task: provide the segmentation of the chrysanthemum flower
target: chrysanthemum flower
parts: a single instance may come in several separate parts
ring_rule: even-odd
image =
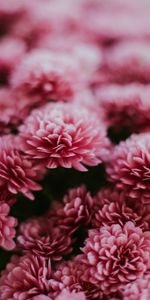
[[[143,278],[135,280],[135,281],[126,285],[123,290],[122,297],[123,300],[149,300],[150,298],[150,279],[149,275]]]
[[[38,164],[46,166],[48,168],[55,168],[59,166],[67,168],[74,168],[80,171],[86,171],[85,165],[90,166],[97,166],[101,161],[101,154],[108,143],[106,136],[106,131],[103,124],[98,119],[94,113],[92,113],[80,106],[63,103],[64,104],[49,104],[44,106],[42,110],[35,110],[26,120],[23,126],[20,127],[20,137],[22,141],[22,147],[26,154]]]
[[[77,81],[80,76],[78,64],[73,58],[64,54],[58,55],[54,52],[43,50],[35,50],[28,54],[24,58],[22,62],[16,69],[12,75],[11,82],[13,87],[19,92],[20,96],[25,96],[30,97],[31,101],[35,98],[42,102],[53,100],[57,101],[64,100],[70,100],[74,95],[76,91],[77,87]]]
[[[116,133],[123,128],[127,129],[131,132],[139,131],[145,127],[149,126],[150,120],[150,104],[149,100],[150,94],[150,86],[148,85],[146,86],[138,84],[130,84],[125,86],[117,85],[108,85],[97,90],[97,97],[99,105],[103,111],[104,117],[105,122],[107,122],[107,126],[113,128],[113,131]]]
[[[64,207],[63,209],[64,213],[64,225],[69,228],[73,230],[77,229],[81,224],[82,224],[86,225],[90,223],[92,214],[93,202],[93,200],[90,194],[87,190],[85,186],[79,186],[81,187],[71,189],[67,192],[69,193],[65,195],[63,199]]]
[[[15,243],[13,240],[13,239],[15,236],[15,226],[17,225],[17,221],[14,217],[8,216],[10,209],[10,207],[5,203],[1,203],[0,201],[0,247],[4,248],[6,250],[11,250],[15,247]]]
[[[83,250],[85,258],[83,258],[85,264],[86,263],[90,273],[90,277],[89,281],[100,287],[106,293],[114,292],[118,290],[118,287],[123,286],[130,282],[142,277],[149,270],[150,266],[150,231],[144,232],[139,228],[135,226],[132,222],[127,222],[123,227],[118,224],[115,224],[111,226],[106,226],[102,227],[98,230],[91,230],[89,233],[89,237],[86,241]]]
[[[67,193],[64,196],[61,202],[55,201],[52,204],[46,216],[51,227],[52,228],[58,227],[62,230],[68,234],[68,233],[72,236],[73,233],[78,229],[83,227],[84,224],[84,229],[86,229],[89,224],[90,224],[93,211],[93,199],[90,193],[83,184],[80,186],[75,188],[69,189]]]
[[[133,135],[125,141],[116,146],[112,152],[111,158],[107,166],[106,171],[108,175],[110,181],[114,182],[117,186],[119,188],[127,190],[131,198],[139,198],[144,203],[149,203],[150,199],[150,175],[149,177],[150,169],[150,159],[149,154],[150,144],[149,133],[142,133],[138,135]]]
[[[103,300],[103,293],[101,289],[93,284],[87,279],[89,276],[87,265],[83,264],[81,259],[80,256],[79,256],[74,259],[69,261],[60,263],[55,270],[52,275],[53,278],[51,282],[55,297],[56,296],[57,298],[57,296],[61,291],[66,290],[70,292],[82,292],[86,295],[87,299],[95,300],[99,299]],[[84,279],[85,275],[86,273],[86,279]]]
[[[149,230],[150,228],[150,218],[148,217],[148,213],[146,214],[144,207],[140,207],[140,210],[135,209],[135,206],[132,207],[132,203],[131,200],[125,192],[116,189],[110,188],[104,188],[98,192],[94,199],[94,213],[92,217],[92,224],[94,228],[99,228],[102,226],[116,224],[120,224],[122,227],[126,222],[131,221],[137,226],[138,226],[144,230]]]
[[[41,186],[34,181],[36,178],[36,172],[33,167],[31,162],[20,152],[17,146],[17,143],[15,143],[15,139],[11,136],[5,136],[0,138],[0,186],[2,189],[6,188],[9,192],[16,195],[18,192],[22,193],[28,198],[32,200],[34,197],[32,193],[32,191],[36,191],[42,188],[41,187]]]
[[[40,295],[42,300],[42,296],[46,295],[48,296],[51,291],[50,283],[51,273],[51,265],[50,261],[47,261],[40,257],[30,255],[24,256],[20,258],[18,257],[13,257],[8,265],[7,264],[6,270],[4,270],[0,279],[0,290],[1,300],[16,299],[21,298],[25,300],[34,299]]]
[[[62,259],[62,257],[68,254],[72,251],[71,244],[71,238],[61,229],[63,228],[51,228],[49,223],[47,219],[45,217],[42,217],[38,218],[29,220],[24,223],[21,224],[20,229],[19,235],[17,239],[18,241],[18,245],[23,251],[32,253],[35,255],[47,258],[56,261],[58,261]]]
[[[38,47],[42,49],[49,49],[50,51],[54,51],[56,52],[58,56],[63,54],[61,53],[68,53],[76,60],[77,60],[80,65],[81,71],[82,76],[86,79],[90,79],[90,78],[98,68],[102,65],[103,61],[103,54],[102,49],[95,44],[87,43],[89,42],[84,42],[79,40],[79,36],[71,33],[71,35],[67,34],[64,36],[56,35],[54,31],[53,36],[51,32],[49,35],[45,36],[45,35],[40,39]]]
[[[108,59],[107,62],[108,68],[112,82],[127,83],[135,81],[136,82],[149,83],[150,81],[150,73],[149,69],[150,63],[150,46],[148,42],[140,41],[126,41],[119,44],[115,45],[113,49],[111,49],[108,55]]]

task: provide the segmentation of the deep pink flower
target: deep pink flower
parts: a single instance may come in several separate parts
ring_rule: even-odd
[[[117,187],[123,189],[128,190],[129,196],[132,198],[139,198],[144,203],[149,203],[150,199],[150,159],[149,154],[150,144],[149,133],[142,133],[138,135],[133,135],[125,141],[116,146],[113,151],[107,166],[106,171],[108,175],[110,181],[116,183]]]
[[[0,290],[1,300],[17,299],[21,298],[25,300],[34,299],[38,296],[46,295],[48,296],[51,291],[50,281],[51,277],[51,265],[50,261],[47,261],[43,258],[31,255],[20,257],[13,257],[6,267],[6,270],[4,270],[0,279]]]
[[[65,231],[67,234],[71,234],[79,228],[80,228],[84,225],[85,230],[88,225],[90,224],[93,211],[93,199],[90,193],[86,188],[84,185],[78,186],[80,187],[69,189],[68,191],[64,196],[61,202],[55,201],[52,204],[47,214],[47,217],[49,221],[49,223],[53,228],[58,227]]]
[[[99,105],[104,115],[104,119],[108,127],[112,127],[116,134],[120,129],[125,128],[133,132],[139,131],[145,127],[149,126],[150,120],[150,104],[149,100],[150,94],[150,87],[148,84],[147,86],[138,84],[129,84],[124,86],[118,85],[108,85],[98,89],[97,93],[97,97]]]
[[[125,300],[149,300],[150,298],[150,279],[149,275],[143,278],[135,280],[135,281],[126,285],[123,290],[122,295],[122,299]]]
[[[118,224],[113,224],[115,225],[101,227],[99,230],[91,230],[89,233],[89,237],[85,243],[85,247],[83,248],[84,256],[83,260],[87,265],[87,267],[90,273],[89,281],[94,284],[98,286],[106,293],[114,292],[117,291],[120,286],[123,286],[130,282],[142,277],[149,270],[150,266],[150,231],[144,232],[139,228],[135,226],[132,222],[127,222],[123,227]]]
[[[15,236],[15,226],[17,225],[17,221],[14,217],[8,216],[10,209],[10,207],[5,203],[1,203],[0,201],[0,247],[1,247],[7,250],[11,250],[15,247],[15,243],[13,240],[13,239]]]
[[[27,252],[31,252],[35,255],[58,261],[62,259],[62,257],[68,254],[72,251],[71,244],[71,238],[64,232],[62,228],[56,227],[51,228],[47,218],[45,217],[42,217],[38,218],[29,220],[24,223],[21,224],[20,229],[19,235],[17,239],[18,241],[18,245],[23,251]]]
[[[131,221],[137,226],[138,226],[144,230],[149,230],[150,228],[150,222],[149,213],[146,213],[145,209],[142,204],[141,206],[140,204],[140,209],[135,209],[135,206],[132,207],[132,202],[131,200],[125,192],[116,189],[110,188],[105,188],[101,190],[100,190],[94,199],[94,211],[95,211],[92,217],[92,224],[94,228],[99,228],[102,226],[115,224],[119,224],[123,227],[126,222]]]
[[[12,136],[5,136],[0,138],[0,186],[3,190],[5,187],[11,193],[16,195],[16,194],[20,192],[30,199],[34,199],[32,192],[41,189],[40,185],[35,182],[36,177],[36,173],[33,167],[31,162],[22,154],[21,153],[18,148],[14,137]]]
[[[64,213],[64,226],[69,229],[75,230],[82,224],[86,225],[90,223],[92,214],[93,202],[93,200],[90,194],[87,190],[85,186],[79,186],[81,187],[71,189],[67,192],[69,193],[65,195],[63,199],[64,207],[63,209]]]
[[[61,291],[66,290],[70,292],[84,292],[84,293],[87,297],[87,299],[96,300],[101,300],[105,299],[103,297],[104,295],[101,289],[93,284],[88,280],[89,278],[89,274],[88,269],[86,265],[82,263],[80,256],[77,257],[69,261],[60,263],[57,267],[55,272],[54,270],[53,274],[53,278],[51,282],[55,297],[56,296],[57,298],[57,296]],[[84,278],[85,276],[86,274],[86,279]]]
[[[53,100],[59,101],[62,100],[70,100],[74,95],[76,91],[78,78],[80,77],[79,66],[77,69],[78,62],[75,62],[72,57],[68,56],[65,54],[57,55],[53,52],[45,50],[36,50],[28,54],[24,58],[21,64],[16,69],[12,75],[11,83],[13,88],[14,88],[19,92],[20,96],[26,96],[31,98],[31,102],[34,98],[42,102]]]
[[[64,103],[62,104],[49,104],[43,107],[43,110],[35,110],[26,120],[23,126],[20,127],[20,135],[23,145],[23,149],[37,164],[41,164],[49,168],[55,168],[59,166],[67,168],[74,168],[80,171],[86,171],[85,165],[90,166],[98,165],[101,161],[101,156],[108,142],[106,136],[106,131],[103,124],[98,119],[94,113],[92,113],[80,106]]]

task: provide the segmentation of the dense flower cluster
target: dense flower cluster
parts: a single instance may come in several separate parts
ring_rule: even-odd
[[[0,222],[0,300],[150,300],[150,31],[150,2],[137,0],[128,1],[82,0],[12,0],[0,0],[0,7]]]

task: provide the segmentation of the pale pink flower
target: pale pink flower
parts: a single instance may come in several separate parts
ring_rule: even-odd
[[[56,261],[58,261],[62,259],[62,257],[68,254],[72,251],[71,244],[71,238],[64,232],[62,228],[56,227],[51,228],[47,218],[45,217],[42,217],[38,218],[29,220],[24,223],[21,224],[19,234],[17,239],[18,243],[18,247],[22,249],[25,252],[29,252],[34,254],[35,255],[47,258]]]
[[[50,281],[51,277],[51,265],[50,261],[46,261],[44,258],[31,255],[20,257],[13,257],[6,267],[6,270],[4,270],[0,279],[0,290],[1,300],[17,299],[21,298],[25,300],[34,299],[38,296],[46,295],[48,296],[51,291]]]
[[[67,168],[74,168],[80,171],[87,171],[85,165],[90,166],[97,166],[101,161],[101,154],[105,149],[108,143],[106,136],[106,131],[104,126],[98,119],[94,113],[91,113],[86,109],[78,105],[64,103],[62,104],[53,104],[45,105],[42,110],[35,110],[26,120],[23,126],[20,127],[20,137],[22,141],[22,147],[26,154],[38,164],[46,166],[48,168],[55,168],[59,166]]]
[[[127,284],[124,288],[122,292],[122,299],[125,300],[149,300],[150,298],[150,279],[149,275],[139,279],[138,279],[131,283]]]
[[[32,191],[36,191],[42,188],[41,187],[40,185],[34,181],[36,178],[36,172],[33,167],[31,162],[22,154],[18,148],[14,137],[9,135],[10,136],[5,136],[0,138],[0,186],[2,189],[6,189],[11,193],[15,195],[20,192],[22,193],[28,198],[32,200],[34,199],[34,194],[33,196]]]
[[[150,169],[150,159],[149,154],[150,144],[149,133],[142,133],[137,135],[133,135],[125,141],[116,146],[112,152],[111,157],[108,163],[106,170],[110,181],[114,182],[117,186],[119,188],[127,190],[131,198],[139,198],[144,203],[149,203],[150,199],[150,179],[149,175]]]
[[[83,261],[87,264],[87,268],[90,273],[89,281],[98,286],[106,293],[109,293],[117,291],[119,287],[123,286],[130,282],[142,277],[149,270],[150,266],[150,231],[143,232],[140,228],[135,226],[132,222],[127,222],[123,227],[118,224],[113,224],[115,225],[101,227],[99,230],[91,230],[89,233],[89,237],[86,241],[83,249],[84,255]]]
[[[98,44],[103,44],[108,47],[112,45],[112,44],[121,40],[140,38],[145,38],[149,37],[148,24],[149,26],[149,8],[147,9],[146,3],[134,1],[119,1],[112,2],[102,1],[84,1],[87,7],[81,11],[81,25],[91,41],[96,40]],[[138,21],[140,17],[141,22]]]
[[[35,50],[26,55],[26,56],[13,73],[11,80],[12,87],[17,90],[20,96],[25,96],[30,97],[31,101],[34,99],[44,102],[52,100],[53,101],[68,100],[72,99],[77,89],[77,82],[79,82],[80,75],[79,71],[78,62],[70,56],[62,53],[59,55],[55,54],[55,52],[44,50]]]
[[[1,203],[0,201],[0,247],[4,248],[6,250],[11,250],[15,248],[15,243],[13,240],[13,239],[15,236],[15,226],[17,225],[17,221],[14,217],[8,216],[8,215],[10,211],[10,207],[5,203]]]
[[[108,69],[113,82],[126,83],[137,81],[144,83],[149,83],[150,81],[150,73],[149,69],[150,63],[150,46],[149,42],[139,41],[126,41],[119,44],[115,45],[113,49],[111,49],[109,53],[108,51],[107,63]]]

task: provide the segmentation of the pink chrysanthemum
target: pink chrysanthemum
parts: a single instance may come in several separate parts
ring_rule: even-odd
[[[39,218],[33,219],[27,221],[20,226],[20,232],[18,238],[17,237],[19,247],[24,251],[27,252],[31,252],[35,255],[58,261],[62,259],[62,257],[68,254],[72,251],[71,244],[71,238],[65,234],[65,232],[61,229],[63,228],[50,228],[50,226],[47,219],[43,217]]]
[[[90,194],[87,190],[85,186],[80,186],[80,187],[72,189],[70,189],[63,199],[64,207],[63,209],[64,213],[64,226],[69,229],[75,230],[82,224],[86,225],[90,223],[92,214],[93,200]]]
[[[28,198],[32,200],[34,197],[32,193],[32,191],[36,191],[42,188],[41,187],[41,186],[34,181],[36,178],[36,173],[33,167],[31,162],[23,155],[21,153],[17,148],[17,146],[15,142],[15,139],[11,136],[5,136],[0,138],[0,186],[2,189],[6,188],[11,193],[16,195],[16,194],[20,192],[22,193]]]
[[[106,226],[102,227],[98,230],[91,230],[89,233],[89,237],[86,241],[83,250],[85,258],[83,258],[84,262],[86,263],[90,273],[90,281],[98,286],[107,293],[118,291],[118,287],[123,286],[130,282],[142,277],[149,270],[150,266],[150,231],[144,232],[139,228],[135,226],[132,222],[127,222],[123,227],[118,224],[115,224],[111,226]]]
[[[144,230],[149,230],[150,226],[150,219],[148,215],[150,214],[146,213],[144,207],[140,207],[140,209],[136,210],[135,207],[132,207],[132,203],[130,197],[129,199],[128,194],[125,193],[116,189],[109,188],[105,188],[101,190],[100,190],[97,195],[96,195],[94,200],[95,204],[94,207],[94,211],[95,211],[92,217],[92,224],[94,228],[99,228],[102,226],[116,224],[120,224],[122,227],[126,222],[131,221],[137,226],[138,226]]]
[[[49,221],[49,224],[51,224],[51,227],[58,227],[65,231],[68,234],[73,234],[77,229],[82,227],[84,224],[84,229],[86,229],[89,224],[90,224],[93,211],[93,199],[90,193],[83,184],[80,187],[74,188],[68,190],[68,193],[66,193],[62,200],[62,202],[54,201],[51,206],[47,214],[47,217]]]
[[[21,96],[26,96],[34,99],[38,99],[39,101],[44,102],[51,100],[57,100],[55,101],[64,100],[70,100],[74,95],[76,91],[77,87],[77,79],[80,75],[79,71],[79,67],[77,68],[78,63],[70,57],[64,54],[58,55],[53,52],[48,51],[44,50],[36,50],[26,55],[22,62],[14,72],[11,79],[12,87],[18,91]]]
[[[149,300],[150,298],[150,277],[148,276],[143,277],[145,278],[138,279],[135,281],[126,285],[123,290],[122,295],[122,299],[125,300]]]
[[[150,175],[149,177],[150,169],[150,156],[149,158],[150,144],[149,133],[144,133],[137,135],[132,135],[130,138],[116,146],[112,152],[111,158],[107,166],[106,171],[108,175],[110,181],[116,183],[117,187],[123,189],[127,190],[131,198],[139,198],[144,203],[149,203],[150,199]]]
[[[18,257],[12,257],[11,262],[7,264],[6,270],[4,270],[0,279],[0,290],[1,300],[16,299],[22,299],[26,300],[33,299],[39,299],[35,297],[41,296],[41,300],[46,294],[48,296],[51,291],[50,283],[51,273],[51,265],[50,261],[43,260],[45,258],[29,255],[28,256],[24,256],[20,258]]]
[[[137,82],[138,81],[144,83],[149,83],[150,81],[150,73],[149,69],[150,63],[150,47],[149,42],[140,41],[128,41],[115,45],[113,49],[111,49],[108,55],[108,60],[107,62],[110,75],[112,82],[127,83],[135,81]]]
[[[15,247],[15,243],[13,240],[13,239],[15,236],[15,226],[17,225],[17,221],[14,217],[8,216],[10,209],[10,207],[5,203],[1,203],[0,201],[0,247],[1,247],[7,250],[11,250]]]
[[[86,109],[80,106],[63,103],[64,104],[49,104],[43,107],[42,111],[35,110],[26,120],[23,126],[20,127],[20,135],[22,142],[23,149],[29,156],[32,159],[38,164],[42,164],[48,168],[55,168],[59,166],[67,168],[74,168],[80,171],[86,171],[85,165],[90,166],[97,166],[101,161],[101,154],[104,150],[108,142],[106,136],[106,131],[103,124],[96,118],[96,115],[91,113]]]
[[[79,35],[75,36],[71,33],[70,35],[66,34],[65,36],[56,35],[55,32],[53,35],[51,34],[44,36],[40,39],[38,47],[48,49],[57,53],[57,55],[61,55],[63,53],[70,53],[68,54],[73,56],[72,57],[79,62],[82,74],[82,76],[86,79],[90,79],[90,78],[98,68],[102,65],[103,59],[103,53],[101,48],[100,48],[96,46],[98,45],[85,42],[79,40]]]
[[[54,293],[56,297],[61,291],[66,290],[70,292],[84,292],[84,293],[87,297],[87,299],[96,300],[103,300],[104,298],[103,299],[104,294],[103,294],[101,289],[93,284],[87,279],[89,275],[88,271],[87,266],[83,264],[81,258],[80,260],[80,256],[79,256],[73,260],[71,260],[67,262],[63,262],[58,265],[56,271],[53,272],[53,278],[51,282]],[[86,278],[84,281],[85,273],[86,274]]]
[[[99,104],[104,114],[104,118],[108,125],[106,126],[112,127],[115,133],[120,132],[120,128],[126,128],[131,131],[138,131],[148,126],[150,122],[150,104],[149,100],[150,94],[150,85],[146,86],[138,84],[131,84],[123,86],[119,85],[111,85],[100,88],[97,92],[97,96]]]

